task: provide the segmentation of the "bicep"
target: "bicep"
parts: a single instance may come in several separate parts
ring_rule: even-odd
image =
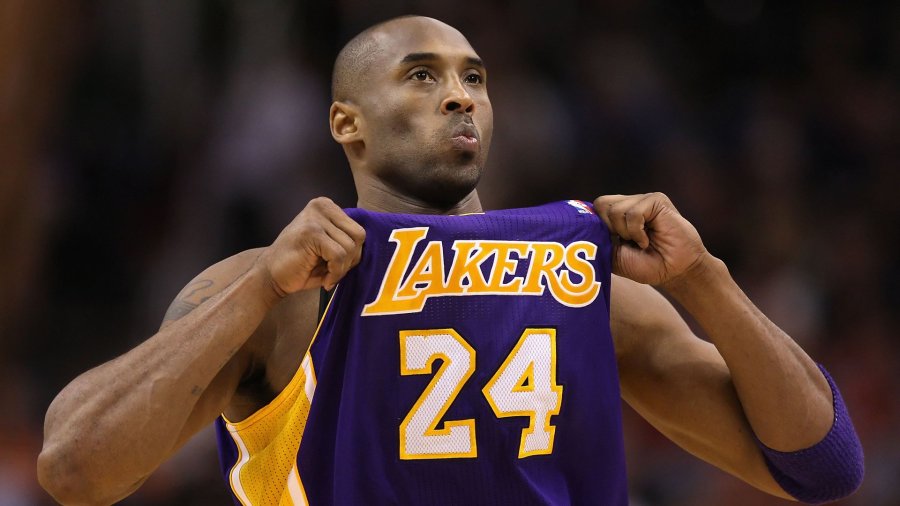
[[[189,282],[178,294],[167,309],[160,327],[161,330],[190,313],[202,304],[223,290],[251,268],[261,252],[260,248],[244,251],[217,263],[204,270]]]
[[[730,373],[722,357],[713,345],[696,337],[672,305],[651,287],[616,277],[613,283],[611,323],[616,346],[623,399],[652,425],[674,442],[690,453],[766,492],[785,498],[790,498],[775,482],[767,468],[733,386]]]

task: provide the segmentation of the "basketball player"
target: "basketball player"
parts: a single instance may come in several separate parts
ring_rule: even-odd
[[[463,35],[450,26],[429,18],[405,17],[382,23],[358,35],[339,53],[334,70],[330,131],[348,156],[361,209],[344,211],[326,198],[313,199],[268,247],[243,252],[205,269],[175,298],[158,333],[127,353],[76,378],[55,398],[46,415],[44,446],[38,464],[40,482],[64,504],[110,504],[133,493],[154,470],[203,427],[217,423],[224,472],[238,504],[627,504],[618,402],[619,395],[664,434],[691,453],[775,496],[816,503],[850,494],[862,480],[862,451],[837,389],[826,372],[746,298],[723,264],[706,250],[696,230],[663,194],[602,196],[590,205],[573,200],[520,211],[483,212],[475,189],[487,155],[493,129],[485,66]],[[700,341],[657,289],[666,292],[699,322],[711,342]]]

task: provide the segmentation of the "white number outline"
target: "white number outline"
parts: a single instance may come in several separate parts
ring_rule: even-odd
[[[476,352],[454,329],[429,329],[428,330],[400,331],[400,363],[401,375],[433,374],[433,362],[438,359],[442,359],[442,364],[428,385],[404,418],[399,427],[399,451],[401,460],[439,459],[456,458],[477,458],[477,449],[474,419],[444,421],[443,428],[439,429],[437,427],[444,415],[458,395],[464,385],[474,372]],[[416,338],[426,339],[430,336],[450,336],[468,352],[469,359],[466,364],[459,364],[460,360],[453,361],[446,353],[434,352],[430,353],[422,366],[413,368],[408,366],[409,360],[408,347],[410,340]],[[427,425],[427,429],[421,434],[410,433],[408,429],[414,418],[420,418],[424,413],[420,407],[433,399],[435,389],[444,378],[450,379],[445,375],[452,367],[458,376],[460,366],[467,368],[460,377],[450,394]],[[463,427],[468,433],[469,448],[453,452],[437,453],[411,452],[407,446],[409,438],[448,437],[458,427]]]
[[[563,387],[556,382],[556,328],[526,328],[521,335],[519,340],[498,369],[481,391],[497,417],[502,418],[520,416],[529,417],[529,426],[522,430],[518,457],[523,458],[535,455],[552,454],[556,427],[550,423],[552,416],[558,415],[561,408]],[[548,443],[544,448],[528,449],[528,439],[537,429],[538,412],[534,409],[512,410],[502,410],[496,401],[498,384],[504,376],[518,373],[519,369],[509,369],[530,338],[546,336],[547,341],[537,341],[541,345],[546,345],[545,354],[531,357],[524,369],[512,385],[511,392],[519,394],[528,393],[540,400],[549,400],[541,397],[542,393],[534,391],[538,383],[535,377],[535,361],[548,357],[549,383],[549,391],[542,394],[555,394],[551,409],[546,410],[541,427],[542,432],[547,434]]]

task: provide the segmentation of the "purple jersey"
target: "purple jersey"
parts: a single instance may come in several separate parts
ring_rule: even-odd
[[[341,280],[294,382],[267,407],[243,422],[218,421],[223,470],[239,504],[323,504],[559,504],[627,505],[619,383],[609,323],[611,244],[607,228],[586,203],[568,200],[537,207],[462,216],[398,215],[351,209],[346,212],[367,231],[361,262]],[[265,463],[254,467],[252,458],[267,454]]]

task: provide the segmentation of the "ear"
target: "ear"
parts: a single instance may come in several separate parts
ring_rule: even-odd
[[[332,136],[336,142],[343,145],[347,145],[362,140],[362,120],[359,109],[351,103],[335,101],[331,106],[330,111],[330,127]]]

